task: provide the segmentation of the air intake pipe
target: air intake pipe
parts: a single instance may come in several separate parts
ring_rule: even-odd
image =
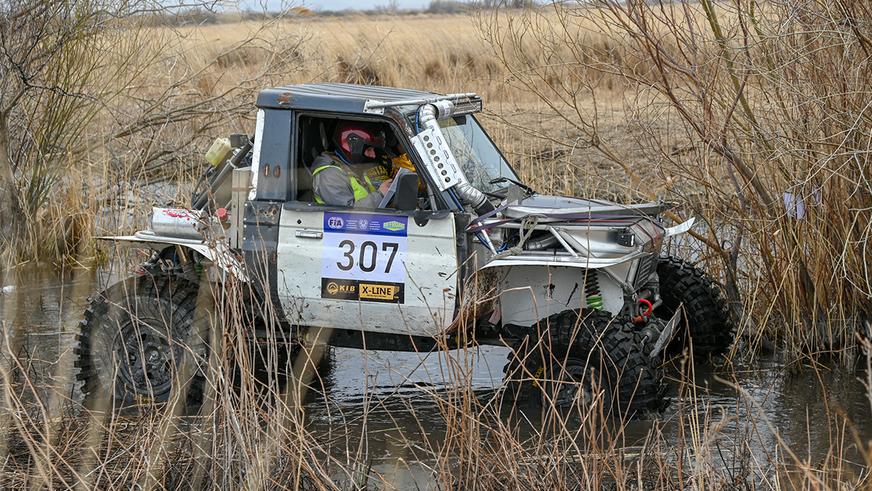
[[[430,104],[425,104],[420,107],[418,111],[418,123],[422,128],[431,130],[442,137],[442,141],[446,141],[437,120],[449,118],[454,113],[454,104],[448,100],[441,100]],[[492,212],[495,209],[488,199],[486,195],[474,187],[464,178],[448,190],[449,194],[452,190],[462,202],[470,205],[479,216]]]

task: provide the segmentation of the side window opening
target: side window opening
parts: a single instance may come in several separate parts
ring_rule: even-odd
[[[391,125],[386,122],[365,122],[335,117],[303,115],[298,118],[298,133],[296,153],[296,200],[301,202],[320,203],[325,200],[318,195],[315,188],[316,160],[323,164],[324,158],[334,160],[340,167],[358,172],[355,176],[356,181],[368,190],[377,189],[383,181],[392,178],[398,171],[399,167],[403,167],[414,172],[414,166],[406,155],[407,151]],[[371,145],[351,140],[351,145],[361,145],[352,149],[361,162],[354,162],[354,158],[340,147],[340,135],[346,128],[359,126],[378,136],[375,151],[366,153],[376,157],[361,157],[361,148],[366,148]],[[431,209],[431,204],[424,178],[419,180],[419,209]],[[379,199],[371,199],[367,204],[378,203]],[[345,144],[348,149],[349,140],[346,136]],[[325,203],[335,206],[346,206],[333,203]],[[376,208],[378,205],[372,205],[365,208]]]
[[[332,144],[330,139],[337,120],[333,119],[304,116],[299,118],[298,126],[299,130],[298,146],[296,150],[297,164],[295,171],[297,180],[296,200],[306,202],[314,202],[312,165],[317,157],[322,153],[329,150]]]

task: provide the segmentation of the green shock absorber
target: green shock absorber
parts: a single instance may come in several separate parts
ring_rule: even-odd
[[[598,273],[594,270],[585,270],[585,298],[587,309],[599,310],[603,310],[603,300],[598,282]]]

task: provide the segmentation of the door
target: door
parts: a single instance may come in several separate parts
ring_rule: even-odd
[[[303,325],[387,333],[435,336],[452,321],[457,293],[458,263],[454,215],[447,212],[434,213],[422,219],[389,210],[359,211],[352,209],[331,209],[303,204],[287,203],[281,213],[278,249],[278,293],[289,321]]]

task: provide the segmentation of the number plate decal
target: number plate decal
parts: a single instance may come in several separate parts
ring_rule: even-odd
[[[408,216],[325,212],[323,224],[324,234],[322,260],[322,298],[330,298],[382,302],[403,303],[403,288],[406,277],[405,259],[407,248]]]

